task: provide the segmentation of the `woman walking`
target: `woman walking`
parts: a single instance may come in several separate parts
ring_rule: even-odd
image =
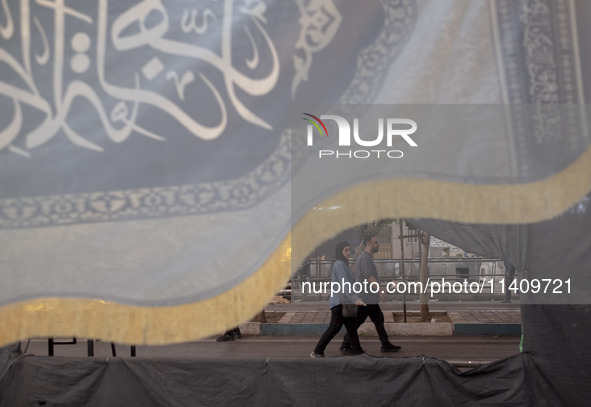
[[[314,350],[311,352],[310,357],[314,358],[325,357],[324,353],[325,349],[329,343],[340,330],[344,323],[350,339],[351,347],[351,354],[363,354],[356,328],[356,320],[355,316],[349,317],[343,317],[343,303],[365,306],[365,303],[350,290],[355,281],[353,274],[348,264],[348,260],[351,254],[351,246],[346,242],[341,242],[336,246],[335,255],[336,260],[332,272],[332,282],[338,284],[339,289],[331,292],[329,303],[331,311],[331,320],[328,327],[321,337]]]

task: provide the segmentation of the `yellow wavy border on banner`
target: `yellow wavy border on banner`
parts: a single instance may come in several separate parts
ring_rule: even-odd
[[[309,253],[322,242],[342,231],[359,224],[389,217],[416,218],[433,218],[466,223],[489,224],[520,224],[540,222],[557,216],[582,200],[591,191],[591,147],[582,156],[566,169],[549,178],[536,182],[514,185],[469,185],[421,179],[393,179],[368,182],[348,188],[320,203],[300,220],[291,232],[298,237],[298,257],[290,261],[291,235],[286,237],[258,271],[237,286],[213,298],[190,304],[167,307],[139,307],[91,299],[46,298],[6,305],[0,308],[0,345],[31,337],[75,337],[98,338],[119,343],[138,344],[162,344],[189,341],[217,334],[246,320],[264,308],[273,295],[284,286],[290,275],[290,263],[297,265],[304,259],[302,253]]]
[[[259,270],[239,285],[215,297],[199,302],[176,306],[162,307],[139,307],[94,299],[72,298],[45,298],[12,304],[0,307],[0,346],[23,339],[34,337],[70,337],[103,339],[111,342],[131,344],[164,344],[189,341],[217,334],[246,320],[262,310],[276,292],[285,285],[289,275],[290,262],[288,254],[290,247],[289,238],[286,238]]]

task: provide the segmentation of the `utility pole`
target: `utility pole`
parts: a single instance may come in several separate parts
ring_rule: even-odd
[[[400,233],[399,235],[401,251],[401,261],[400,265],[402,280],[403,284],[406,284],[404,264],[404,242],[403,225],[403,221],[401,218],[400,222]],[[403,300],[403,320],[405,324],[407,321],[407,313],[405,289],[402,296]]]

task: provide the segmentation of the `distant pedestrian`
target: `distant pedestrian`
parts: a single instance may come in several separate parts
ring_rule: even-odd
[[[239,327],[235,327],[235,328],[228,330],[222,335],[216,338],[216,342],[220,342],[233,341],[236,339],[238,339],[242,338],[242,335],[240,330]]]
[[[359,308],[358,309],[356,320],[356,328],[360,327],[368,317],[373,322],[380,340],[382,352],[398,352],[402,347],[393,344],[389,341],[384,324],[384,316],[379,304],[380,299],[386,299],[387,295],[379,290],[376,293],[369,290],[371,284],[379,286],[380,281],[374,259],[372,255],[379,251],[379,243],[376,235],[365,235],[362,242],[364,249],[358,257],[357,262],[356,281],[362,283],[364,287],[368,287],[368,290],[360,293],[359,296],[368,306]],[[340,349],[342,353],[347,354],[351,352],[350,337],[346,334]]]
[[[511,296],[511,292],[517,292],[511,285],[515,277],[516,270],[513,264],[504,260],[505,274],[505,293],[506,299],[501,303],[512,303]]]
[[[350,304],[357,304],[360,308],[364,308],[365,303],[352,292],[352,286],[354,282],[354,276],[348,264],[351,253],[351,248],[348,242],[341,242],[336,246],[335,255],[336,260],[332,272],[332,282],[338,284],[339,289],[331,292],[329,303],[331,314],[331,320],[328,327],[321,337],[314,350],[311,352],[310,357],[315,358],[325,357],[324,352],[328,344],[340,330],[344,324],[347,330],[347,334],[350,339],[350,354],[362,354],[363,352],[360,345],[356,327],[355,317],[344,317],[342,313],[343,303]]]
[[[297,273],[299,280],[300,284],[304,282],[309,281],[311,277],[311,260],[310,256],[307,256],[304,261],[300,266],[297,271]]]

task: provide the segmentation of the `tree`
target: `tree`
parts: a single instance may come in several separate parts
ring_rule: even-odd
[[[389,218],[355,226],[355,228],[360,234],[362,238],[367,235],[377,235],[383,227],[388,226],[397,221],[398,220],[393,218]],[[355,260],[364,249],[362,241],[359,246],[355,248],[354,256]]]
[[[420,306],[421,322],[431,322],[431,316],[428,303],[428,298],[426,290],[427,289],[428,273],[428,261],[430,246],[430,242],[431,238],[430,234],[417,228],[413,225],[406,221],[405,221],[408,231],[413,233],[410,234],[418,237],[420,257],[419,266],[419,274],[421,285],[424,288],[419,292]]]

